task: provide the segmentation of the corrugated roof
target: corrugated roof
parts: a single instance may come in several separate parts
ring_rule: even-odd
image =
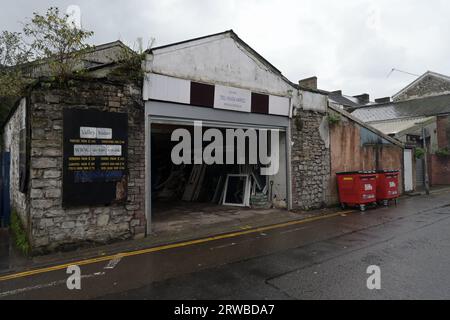
[[[442,96],[437,96],[420,99],[417,99],[399,102],[375,105],[368,107],[357,108],[352,114],[355,117],[365,122],[370,122],[406,118],[410,118],[428,116],[432,116],[444,114],[450,114],[450,95],[440,95]]]
[[[435,117],[421,117],[417,118],[402,119],[387,121],[372,123],[370,123],[372,126],[384,133],[389,135],[392,134],[397,134],[409,129],[411,129],[421,124],[427,123],[427,122],[435,119]]]

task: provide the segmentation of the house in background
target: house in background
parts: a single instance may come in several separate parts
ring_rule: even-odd
[[[445,75],[430,71],[427,71],[422,75],[415,80],[397,93],[392,96],[392,100],[396,102],[434,96],[450,94],[450,77]]]
[[[450,185],[450,158],[449,154],[450,146],[450,77],[433,72],[428,71],[392,97],[392,101],[388,100],[384,102],[355,109],[352,115],[376,128],[382,132],[420,150],[424,145],[423,140],[425,136],[428,164],[428,173],[431,185]],[[416,171],[415,178],[417,188],[425,185],[425,158],[416,160],[415,167]]]
[[[354,96],[344,95],[341,90],[329,92],[328,93],[329,104],[335,107],[340,108],[350,113],[359,108],[372,105],[375,103],[370,100],[370,95],[366,93]],[[377,102],[383,102],[382,100]]]

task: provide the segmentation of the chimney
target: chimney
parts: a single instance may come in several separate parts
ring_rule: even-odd
[[[317,90],[317,77],[314,76],[314,77],[307,78],[299,81],[299,86],[304,88]]]
[[[370,95],[366,93],[363,94],[354,96],[353,97],[359,100],[357,101],[361,104],[366,104],[370,102]]]
[[[385,103],[389,103],[391,102],[391,98],[389,97],[383,97],[385,98],[381,98],[375,99],[375,102],[381,104]]]

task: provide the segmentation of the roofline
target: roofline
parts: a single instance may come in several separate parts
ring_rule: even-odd
[[[123,48],[134,52],[134,51],[120,40],[116,40],[116,41],[106,43],[98,45],[93,45],[88,48],[85,54],[89,54],[97,51],[101,51],[112,47],[116,44]],[[11,68],[20,67],[28,67],[26,66],[36,67],[44,64],[49,62],[53,58],[42,58],[40,59],[39,59],[20,64],[18,65],[10,66]],[[80,58],[84,61],[86,59]],[[73,51],[76,52],[78,51]]]
[[[391,97],[395,99],[398,96],[405,91],[406,91],[416,84],[416,83],[420,81],[425,77],[431,75],[441,78],[445,80],[450,81],[450,77],[436,72],[431,71],[427,71],[412,82]]]
[[[369,124],[362,121],[354,117],[349,113],[339,108],[329,105],[328,107],[334,111],[339,113],[344,116],[360,125],[361,126],[378,135],[382,137],[386,140],[399,147],[404,148],[405,148],[405,144],[385,134],[379,130],[373,127]]]
[[[315,93],[324,95],[329,96],[329,92],[324,90],[318,89],[314,89],[302,86],[298,84],[295,84],[291,82],[291,85],[298,90],[306,91]]]
[[[413,120],[414,118],[423,119],[423,122],[415,124],[414,124],[410,127],[397,132],[394,134],[398,136],[405,132],[417,127],[430,124],[435,121],[436,121],[436,116],[429,116],[427,117],[421,117],[401,118],[391,119],[387,120],[375,121],[367,122],[367,124],[372,125],[389,123],[402,121],[404,120],[408,121],[409,120]]]
[[[405,120],[422,119],[427,119],[431,118],[436,117],[436,115],[432,115],[428,116],[424,115],[425,116],[409,116],[396,118],[380,120],[368,121],[364,123],[373,124],[379,124],[383,123],[401,121]]]
[[[436,116],[431,116],[433,117],[427,117],[430,118],[424,121],[425,122],[415,124],[412,126],[408,128],[402,130],[397,133],[396,134],[396,135],[400,135],[407,134],[404,132],[408,131],[413,130],[420,128],[424,126],[426,126],[436,121]]]
[[[306,88],[302,88],[297,84],[294,83],[284,76],[281,71],[272,64],[243,40],[231,29],[225,31],[208,35],[203,36],[189,39],[164,45],[152,48],[145,51],[146,53],[151,54],[155,51],[162,49],[187,43],[205,39],[229,34],[231,38],[238,42],[240,44],[248,51],[252,54],[271,70],[279,76],[286,82],[290,85],[295,88],[318,93],[323,93],[317,90]]]
[[[397,101],[393,101],[382,103],[369,105],[365,105],[359,108],[358,109],[358,110],[365,109],[369,109],[373,108],[382,107],[390,105],[399,105],[405,103],[409,103],[412,101],[422,101],[430,99],[437,98],[448,97],[449,99],[449,105],[450,103],[450,94],[443,94],[445,95],[440,95],[430,96],[418,98],[407,100]],[[429,115],[427,116],[431,116],[433,115]]]
[[[111,42],[105,43],[98,45],[93,45],[92,47],[95,49],[103,50],[103,49],[112,47],[117,44],[118,45],[122,47],[127,48],[131,50],[131,48],[125,44],[120,40],[116,40]]]
[[[374,120],[363,122],[369,124],[377,123],[381,123],[393,121],[404,120],[410,120],[416,118],[418,118],[418,116],[402,116],[404,117],[399,117],[386,119],[382,120]],[[450,112],[442,112],[444,113],[430,114],[426,114],[422,116],[427,118],[431,117],[446,116],[450,115]]]
[[[229,30],[224,31],[217,33],[211,34],[199,37],[187,39],[182,41],[171,43],[148,49],[144,52],[148,53],[152,53],[154,50],[158,50],[173,46],[179,45],[187,43],[204,39],[217,36],[222,35],[229,33],[233,33],[235,32],[231,29]]]

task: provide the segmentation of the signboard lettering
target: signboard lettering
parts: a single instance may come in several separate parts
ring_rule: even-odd
[[[80,138],[85,139],[96,139],[97,135],[97,131],[96,128],[88,127],[80,127]]]
[[[246,112],[251,112],[251,91],[247,90],[216,85],[215,88],[215,95],[214,108]]]
[[[97,128],[97,139],[112,139],[112,129],[108,128]]]
[[[127,173],[127,156],[128,126],[127,114],[123,113],[101,112],[96,110],[74,109],[64,109],[63,115],[64,154],[63,159],[63,206],[90,205],[105,205],[126,199],[116,199],[120,193],[116,192],[119,186],[122,190]]]

